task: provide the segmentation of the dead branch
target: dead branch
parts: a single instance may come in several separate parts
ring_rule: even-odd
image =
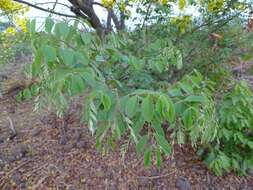
[[[8,116],[7,117],[7,118],[9,122],[9,126],[12,132],[11,138],[10,136],[9,139],[13,139],[17,134],[17,132],[14,126],[12,119]]]

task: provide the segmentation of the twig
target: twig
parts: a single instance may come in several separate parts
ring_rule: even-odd
[[[172,172],[167,174],[156,176],[138,176],[137,179],[148,179],[152,180],[166,177],[171,175],[175,173],[175,171]]]
[[[9,124],[11,130],[13,134],[12,133],[11,137],[9,137],[10,140],[14,138],[17,134],[17,132],[13,124],[13,122],[9,116],[7,116],[7,118],[9,122],[10,126]]]

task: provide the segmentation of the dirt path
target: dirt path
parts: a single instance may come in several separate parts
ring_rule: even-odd
[[[49,189],[60,190],[106,190],[145,190],[149,189],[156,190],[172,190],[177,189],[186,190],[190,189],[197,190],[253,190],[253,177],[238,177],[232,173],[218,178],[208,171],[190,147],[175,147],[175,153],[174,157],[165,159],[160,170],[153,167],[148,169],[143,167],[142,160],[136,157],[134,147],[126,141],[119,142],[123,147],[127,147],[125,155],[119,145],[114,151],[109,153],[96,151],[95,146],[95,141],[86,127],[79,124],[77,116],[73,114],[73,120],[69,123],[68,138],[68,143],[65,145],[60,145],[59,140],[59,129],[57,128],[54,116],[48,112],[42,111],[38,113],[33,111],[33,101],[27,101],[17,104],[12,97],[6,97],[0,100],[0,190],[45,190]],[[11,127],[12,123],[17,131],[17,135],[13,138]]]

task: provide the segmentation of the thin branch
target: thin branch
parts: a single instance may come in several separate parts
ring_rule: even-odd
[[[77,18],[77,16],[73,15],[66,14],[62,13],[56,12],[55,11],[44,8],[41,7],[31,3],[21,0],[12,0],[19,3],[24,4],[39,10],[53,14],[66,17],[73,18]]]
[[[148,20],[149,12],[150,14],[151,4],[149,4],[147,10],[145,17],[143,21],[142,28],[141,26],[142,30],[145,25],[145,22]]]
[[[55,1],[57,2],[46,2],[38,3],[34,4],[38,6],[39,5],[53,4],[56,5],[60,5],[70,9],[71,7],[66,4],[62,3]]]
[[[12,131],[13,135],[15,135],[16,137],[17,133],[17,132],[10,117],[8,115],[7,118],[9,122],[11,131]]]
[[[53,6],[52,10],[54,11],[56,7],[57,3],[58,5],[58,0],[56,0]]]
[[[121,30],[121,25],[116,15],[113,10],[111,10],[111,14],[113,22],[114,22],[115,26],[118,31]]]
[[[172,172],[167,174],[155,176],[138,176],[137,179],[146,179],[153,180],[161,178],[167,177],[175,173],[177,171],[172,171]]]

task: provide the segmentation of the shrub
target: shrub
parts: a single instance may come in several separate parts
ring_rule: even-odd
[[[225,171],[229,171],[233,170],[238,172],[242,174],[246,174],[247,169],[253,167],[253,102],[253,98],[251,90],[245,81],[239,81],[241,82],[236,82],[232,89],[224,95],[224,97],[219,108],[219,117],[220,129],[217,137],[218,143],[210,149],[210,152],[205,160],[207,164],[210,168],[214,170],[217,175],[221,175]]]
[[[247,168],[251,167],[252,147],[252,108],[247,105],[252,105],[252,94],[244,81],[235,85],[233,89],[227,91],[230,73],[222,65],[216,64],[209,73],[208,69],[213,65],[206,65],[205,69],[199,68],[200,73],[193,68],[200,65],[195,62],[187,67],[188,71],[183,68],[183,56],[188,46],[184,47],[174,43],[170,38],[164,38],[163,34],[160,39],[150,38],[150,42],[143,42],[143,40],[137,40],[138,33],[124,34],[109,34],[104,41],[100,41],[92,32],[81,32],[77,29],[78,23],[77,21],[71,26],[63,22],[56,23],[48,17],[43,31],[37,32],[35,19],[29,23],[29,32],[32,39],[32,45],[35,56],[34,61],[30,68],[30,74],[37,82],[30,91],[26,90],[23,95],[28,97],[32,95],[36,96],[36,108],[46,106],[57,112],[59,117],[63,117],[68,107],[69,101],[73,96],[84,96],[84,105],[82,121],[86,123],[92,133],[96,138],[96,143],[98,150],[103,146],[114,148],[116,142],[124,136],[128,138],[135,144],[137,155],[143,155],[145,165],[149,166],[152,162],[152,157],[156,158],[157,166],[161,165],[162,155],[171,155],[175,143],[180,144],[191,143],[192,146],[200,149],[199,153],[203,156],[209,168],[215,171],[216,175],[220,175],[225,171],[235,170],[245,172]],[[204,50],[197,53],[197,58],[205,53],[213,56],[215,55],[208,44]],[[207,78],[214,79],[221,71],[228,74],[214,81]],[[177,80],[173,81],[174,72],[178,74]],[[219,98],[226,92],[223,99]],[[212,59],[209,64],[215,64]],[[222,56],[224,52],[216,54]],[[186,70],[189,74],[184,74]],[[203,76],[207,72],[208,76]],[[232,105],[236,109],[231,109]]]

